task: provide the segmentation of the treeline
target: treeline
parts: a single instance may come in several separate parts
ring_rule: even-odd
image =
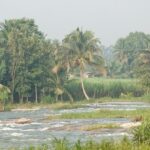
[[[56,101],[65,93],[68,95],[68,99],[71,99],[73,102],[73,97],[69,93],[63,86],[68,83],[68,75],[72,70],[76,68],[79,70],[81,78],[82,88],[86,98],[89,99],[84,88],[83,77],[85,66],[90,64],[95,65],[101,66],[103,63],[103,58],[101,57],[100,44],[99,40],[97,39],[91,31],[86,31],[84,32],[78,28],[74,31],[65,37],[62,42],[55,40],[54,41],[47,39],[41,31],[39,31],[38,27],[32,19],[13,19],[11,20],[7,20],[0,25],[0,83],[8,87],[11,91],[11,101],[14,102],[34,101],[37,102],[43,97],[47,95],[52,95],[50,96],[55,97]]]
[[[100,75],[105,75],[106,77],[106,72],[108,72],[108,76],[113,77],[122,76],[123,74],[127,74],[126,77],[133,77],[133,72],[138,64],[142,66],[135,75],[141,74],[144,68],[145,73],[146,77],[142,76],[146,85],[148,86],[150,85],[149,80],[150,75],[149,66],[150,61],[149,52],[149,42],[150,44],[149,36],[142,33],[132,33],[126,38],[118,41],[113,49],[112,54],[113,57],[108,61],[104,60],[102,53],[102,47],[98,38],[90,31],[83,31],[78,28],[69,34],[65,36],[61,43],[57,40],[53,40],[47,39],[45,35],[40,31],[37,26],[32,19],[24,19],[17,19],[7,20],[0,24],[0,83],[8,87],[11,91],[11,102],[26,102],[31,101],[36,103],[43,99],[44,97],[49,96],[55,98],[55,100],[62,100],[64,97],[73,101],[74,98],[70,92],[66,85],[68,85],[71,81],[70,76],[77,74],[80,76],[80,83],[81,89],[85,98],[89,99],[88,93],[86,91],[83,80],[86,71],[90,71]]]

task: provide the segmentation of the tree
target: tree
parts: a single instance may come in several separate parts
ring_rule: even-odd
[[[36,73],[37,76],[34,76],[34,81],[33,78],[33,67],[38,72],[38,63],[40,60],[42,53],[40,55],[41,45],[43,44],[41,44],[45,37],[44,36],[38,29],[39,28],[35,25],[34,20],[30,19],[26,19],[22,18],[24,19],[17,19],[7,20],[3,23],[1,24],[0,29],[0,49],[3,53],[4,57],[3,56],[3,61],[6,67],[5,75],[3,75],[7,77],[7,85],[10,86],[11,92],[12,90],[11,97],[13,103],[14,101],[14,96],[19,95],[19,99],[22,101],[24,96],[28,97],[28,96],[33,84],[33,80],[34,82],[39,74],[39,73]],[[35,85],[36,87],[36,82]]]
[[[87,64],[94,65],[98,63],[100,65],[102,65],[103,61],[103,60],[100,54],[100,42],[94,35],[91,31],[86,31],[84,32],[78,28],[76,30],[67,35],[63,41],[63,46],[65,47],[66,51],[66,57],[67,55],[66,61],[68,61],[68,66],[72,66],[75,67],[75,66],[79,67],[80,73],[80,79],[82,90],[86,99],[89,100],[89,98],[85,89],[83,81],[84,76],[84,72],[86,65]]]
[[[60,41],[54,40],[56,41],[53,41],[52,45],[53,47],[51,53],[51,58],[53,58],[51,62],[51,69],[50,76],[49,80],[50,86],[54,95],[55,95],[56,101],[58,101],[58,97],[60,96],[62,101],[62,96],[65,94],[67,94],[72,103],[73,101],[73,99],[71,95],[65,87],[65,85],[69,82],[67,74],[68,74],[68,61],[66,61],[66,56],[67,56],[62,45],[58,42]]]
[[[114,47],[115,59],[114,61],[122,66],[120,69],[120,75],[123,75],[127,77],[133,77],[134,75],[134,69],[136,65],[135,62],[136,58],[138,53],[147,48],[149,41],[149,39],[148,41],[150,35],[145,34],[141,32],[137,32],[133,33],[130,33],[127,37],[123,38],[120,38],[116,43]],[[116,69],[118,69],[117,67]]]

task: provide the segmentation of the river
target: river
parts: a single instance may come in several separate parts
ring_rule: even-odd
[[[113,129],[104,129],[97,132],[93,131],[84,131],[78,130],[78,126],[94,124],[127,123],[132,121],[130,119],[122,118],[112,118],[90,119],[72,119],[50,120],[44,120],[49,115],[58,115],[64,113],[68,113],[72,112],[77,113],[84,112],[88,112],[101,109],[126,110],[134,110],[139,109],[150,108],[150,103],[134,102],[108,102],[104,103],[87,104],[82,108],[72,109],[52,110],[46,109],[28,110],[24,111],[16,110],[9,112],[0,112],[0,148],[5,149],[9,147],[24,147],[30,145],[36,145],[45,143],[50,144],[54,137],[61,138],[65,137],[71,141],[75,141],[81,139],[82,141],[92,139],[100,140],[103,139],[119,138],[125,135],[130,136],[132,135],[127,131],[123,129],[119,128]],[[32,120],[32,123],[22,124],[17,124],[10,121],[20,118],[27,118]]]

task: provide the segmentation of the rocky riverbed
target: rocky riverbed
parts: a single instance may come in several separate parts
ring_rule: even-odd
[[[65,137],[71,141],[75,141],[79,139],[84,140],[82,141],[92,139],[99,140],[111,138],[119,139],[125,135],[130,137],[133,135],[129,132],[129,128],[140,125],[140,122],[134,122],[132,120],[125,118],[110,118],[88,119],[77,119],[45,120],[48,115],[59,115],[63,113],[68,113],[72,112],[77,113],[84,112],[88,112],[100,109],[104,109],[127,110],[131,109],[133,110],[146,108],[150,108],[149,103],[129,102],[113,102],[108,103],[86,104],[83,108],[58,110],[42,109],[13,110],[12,112],[0,112],[0,148],[15,147],[23,147],[29,145],[36,145],[44,143],[49,143],[55,138],[53,137],[59,138],[63,138]],[[87,130],[89,126],[93,126],[94,125],[103,126],[100,128],[94,128],[91,130]],[[117,125],[112,128],[107,127],[108,124]],[[106,126],[103,128],[104,123]]]

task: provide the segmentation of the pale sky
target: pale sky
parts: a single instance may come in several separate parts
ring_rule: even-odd
[[[97,37],[101,40],[102,44],[108,46],[115,43],[118,38],[123,37],[129,34],[129,32],[140,31],[150,34],[150,0],[0,0],[0,22],[2,22],[6,19],[19,18],[25,17],[28,18],[33,18],[41,31],[43,31],[49,38],[62,40],[66,34],[69,34],[70,32],[80,26],[83,30],[90,30],[94,32]]]

